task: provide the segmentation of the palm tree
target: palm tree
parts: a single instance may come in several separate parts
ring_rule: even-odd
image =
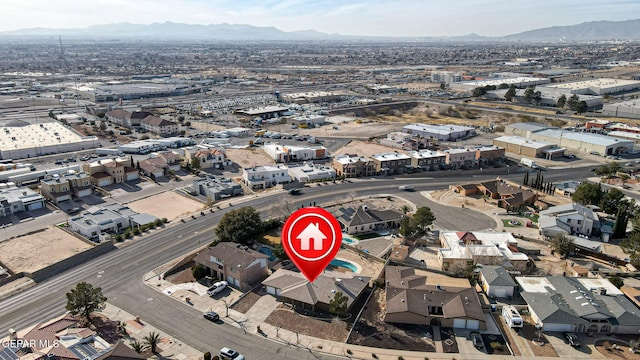
[[[145,342],[150,348],[152,353],[156,353],[158,343],[160,342],[160,336],[157,332],[152,332],[143,338]]]
[[[138,340],[130,342],[130,346],[132,347],[135,352],[140,353],[144,350],[144,344],[143,344],[139,341]]]

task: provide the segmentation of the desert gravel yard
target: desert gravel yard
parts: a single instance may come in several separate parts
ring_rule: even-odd
[[[15,273],[24,272],[32,272],[36,271],[63,260],[71,256],[92,248],[91,245],[60,229],[54,226],[52,226],[33,233],[6,241],[0,242],[0,261],[8,268]]]
[[[166,192],[152,196],[127,204],[131,209],[139,213],[147,213],[155,216],[161,219],[166,218],[170,221],[180,217],[188,215],[203,208],[204,204],[186,197],[178,194],[172,191],[166,191]]]
[[[320,337],[329,340],[340,342],[344,342],[348,335],[347,327],[345,322],[341,321],[328,320],[326,321],[301,315],[282,305],[268,316],[265,322],[274,326],[300,333],[301,334],[314,337]]]

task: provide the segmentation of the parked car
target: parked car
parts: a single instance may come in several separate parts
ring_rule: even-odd
[[[472,332],[470,335],[472,341],[474,346],[475,347],[479,350],[481,350],[484,348],[484,344],[483,340],[481,336],[478,332]]]
[[[228,285],[228,282],[226,281],[221,281],[214,283],[214,285],[212,287],[208,289],[207,294],[211,296],[212,296],[220,292],[225,289]]]
[[[219,357],[224,360],[245,360],[245,357],[241,354],[235,350],[225,347],[223,347],[219,352]]]
[[[563,332],[563,338],[564,336],[566,342],[572,346],[575,347],[580,347],[581,345],[580,341],[578,339],[577,335],[573,333],[567,332]]]
[[[204,318],[210,321],[215,321],[219,320],[219,314],[213,311],[210,311],[203,314]]]

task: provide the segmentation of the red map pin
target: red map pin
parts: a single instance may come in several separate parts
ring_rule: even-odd
[[[291,214],[284,225],[281,236],[282,245],[288,256],[307,279],[312,282],[318,277],[335,257],[341,247],[342,235],[340,224],[332,214],[320,207],[309,207],[300,209]]]

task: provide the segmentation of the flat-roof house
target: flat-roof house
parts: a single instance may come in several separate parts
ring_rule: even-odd
[[[384,322],[393,323],[440,326],[477,330],[486,328],[486,320],[476,291],[469,283],[467,279],[459,279],[423,271],[408,267],[396,266],[387,266],[385,272],[386,294],[386,304],[384,318]]]
[[[212,176],[208,176],[204,179],[197,179],[193,181],[193,188],[198,194],[206,196],[212,200],[219,200],[226,197],[241,195],[243,194],[243,190],[240,184],[233,181],[233,180],[226,178]]]
[[[403,217],[403,213],[392,209],[372,209],[366,205],[356,208],[348,208],[342,207],[334,211],[336,217],[340,223],[343,231],[349,234],[356,234],[380,231],[397,228],[400,222]]]
[[[529,265],[529,259],[527,255],[519,251],[517,247],[517,241],[509,232],[468,232],[440,231],[440,241],[442,248],[438,249],[437,258],[442,269],[443,270],[450,273],[455,273],[464,269],[469,265],[479,264],[486,265],[500,265],[510,270],[521,271],[527,270]]]
[[[446,164],[446,154],[442,152],[438,151],[426,150],[419,150],[417,151],[411,151],[407,154],[411,157],[411,163],[412,167],[421,170],[431,171],[438,170],[442,169]]]
[[[479,270],[478,279],[479,277],[479,283],[487,296],[491,298],[512,298],[517,287],[517,284],[510,274],[508,273],[506,269],[501,266],[487,265],[483,265]]]
[[[332,166],[336,171],[336,176],[343,176],[346,178],[353,178],[363,176],[373,176],[376,172],[376,167],[372,160],[364,156],[350,155],[338,155],[333,158]]]
[[[550,276],[546,277],[515,277],[521,289],[521,294],[528,306],[530,315],[533,321],[547,331],[559,332],[563,331],[594,334],[633,334],[637,335],[640,331],[640,313],[637,306],[633,303],[618,289],[606,279],[598,278],[582,278],[559,276]]]
[[[68,222],[71,230],[89,239],[94,240],[99,239],[101,234],[115,234],[120,233],[125,229],[131,227],[137,227],[152,223],[158,219],[155,216],[147,214],[139,214],[126,206],[118,204],[112,204],[100,207],[92,207],[82,214],[72,217]]]
[[[340,292],[347,297],[347,311],[361,296],[372,278],[353,273],[345,273],[330,271],[325,271],[311,284],[301,273],[283,269],[279,269],[261,283],[266,288],[267,293],[276,296],[284,303],[289,303],[298,308],[307,309],[314,311],[329,311],[329,305],[334,298],[336,293]]]
[[[335,179],[336,175],[336,171],[332,168],[321,165],[316,165],[310,162],[306,162],[300,166],[289,166],[288,172],[291,177],[293,181],[297,181],[303,183],[311,181],[322,180],[331,180]]]
[[[243,181],[251,190],[260,189],[264,189],[272,187],[278,184],[288,183],[292,181],[292,179],[288,172],[288,166],[279,164],[275,166],[261,166],[250,168],[244,168],[242,176]]]
[[[405,172],[409,172],[413,171],[413,167],[411,165],[411,157],[405,154],[396,152],[391,152],[389,153],[385,153],[375,154],[371,156],[371,158],[375,166],[375,170],[377,174],[390,175],[397,174],[401,174]]]
[[[39,194],[27,187],[7,187],[9,188],[0,189],[0,216],[7,216],[26,211],[30,211],[40,209],[44,207],[45,198],[40,194]]]
[[[214,279],[225,280],[231,285],[243,291],[248,291],[267,277],[268,265],[268,256],[262,253],[236,243],[228,242],[220,242],[213,247],[209,247],[199,252],[194,259],[196,263],[204,266],[207,270],[208,275],[213,277]]]

